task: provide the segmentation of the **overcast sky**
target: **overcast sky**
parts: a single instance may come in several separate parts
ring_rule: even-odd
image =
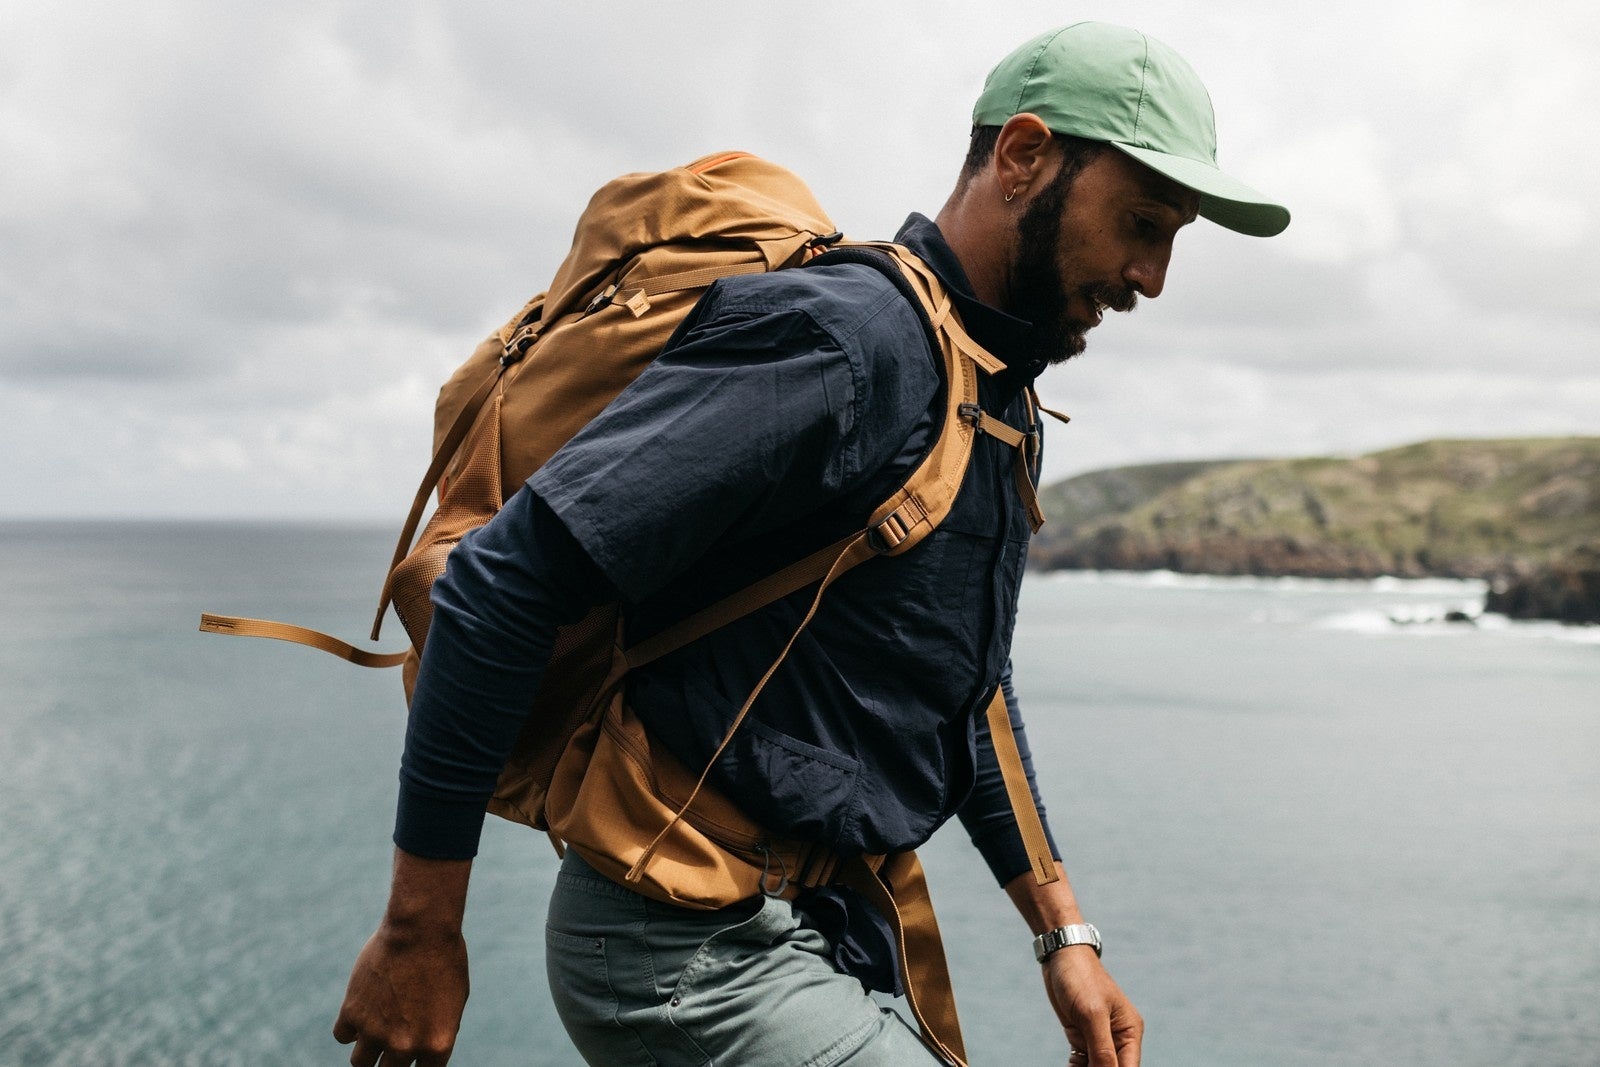
[[[1215,100],[1222,166],[1291,206],[1295,222],[1279,239],[1248,239],[1200,222],[1181,234],[1165,296],[1095,330],[1088,354],[1042,379],[1045,400],[1072,413],[1073,426],[1051,434],[1048,476],[1155,459],[1360,452],[1425,438],[1600,433],[1600,121],[1600,15],[1592,1],[1176,2],[611,3],[59,2],[0,1],[0,515],[398,518],[427,462],[434,392],[477,341],[549,281],[589,191],[622,171],[666,168],[727,147],[757,151],[801,173],[850,236],[887,237],[909,211],[937,212],[959,168],[973,100],[990,65],[1030,35],[1083,17],[1127,22],[1172,45],[1196,67]]]

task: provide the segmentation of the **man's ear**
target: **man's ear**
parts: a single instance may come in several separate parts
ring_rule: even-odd
[[[1026,197],[1031,190],[1041,187],[1048,181],[1050,169],[1055,160],[1052,132],[1039,116],[1025,112],[1013,116],[1003,125],[995,146],[992,165],[1003,196],[1008,200],[1016,196]]]

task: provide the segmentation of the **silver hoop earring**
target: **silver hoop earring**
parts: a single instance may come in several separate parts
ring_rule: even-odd
[[[1013,200],[1016,190],[1014,189],[1007,193],[1004,198],[1004,202],[1009,203]]]

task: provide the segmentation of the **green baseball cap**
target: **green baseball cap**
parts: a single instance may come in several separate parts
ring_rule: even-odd
[[[1039,116],[1053,131],[1111,144],[1120,151],[1200,195],[1199,214],[1225,227],[1251,236],[1273,236],[1289,225],[1289,210],[1217,168],[1213,109],[1207,91],[1189,64],[1169,47],[1137,31],[1105,23],[1081,22],[1037,36],[1001,61],[989,75],[972,114],[974,126],[1001,125],[1015,114],[1030,112]]]

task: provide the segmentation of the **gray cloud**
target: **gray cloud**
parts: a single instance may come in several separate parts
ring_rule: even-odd
[[[882,237],[910,210],[937,211],[960,163],[969,104],[989,65],[1015,43],[1060,19],[1059,5],[928,3],[769,5],[673,2],[578,10],[567,5],[385,2],[109,6],[69,0],[52,6],[5,2],[0,82],[0,448],[52,457],[46,466],[9,470],[0,513],[390,516],[403,509],[426,457],[432,394],[457,360],[553,273],[589,191],[618,172],[668,166],[723,147],[756,150],[800,171],[851,234]],[[1087,357],[1047,376],[1043,390],[1079,416],[1051,442],[1053,476],[1114,462],[1188,456],[1353,450],[1436,434],[1600,433],[1599,145],[1572,132],[1574,102],[1600,96],[1600,17],[1583,4],[1544,0],[1518,5],[1514,20],[1496,3],[1231,4],[1225,13],[1154,0],[1081,11],[1142,26],[1185,52],[1207,80],[1218,110],[1223,165],[1291,204],[1296,221],[1282,238],[1261,242],[1198,226],[1181,238],[1167,295],[1098,329]]]

